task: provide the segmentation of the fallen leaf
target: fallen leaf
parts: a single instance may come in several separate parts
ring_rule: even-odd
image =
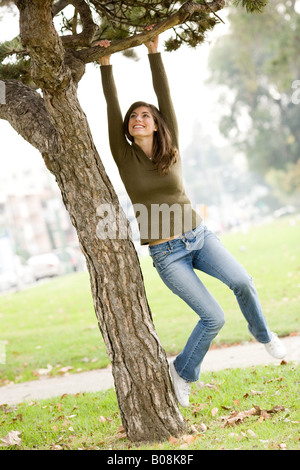
[[[188,448],[188,444],[186,443],[182,444],[179,446],[179,449],[184,449]]]
[[[117,430],[116,440],[117,439],[123,439],[127,438],[127,435],[124,427],[122,426],[124,425],[120,425]]]
[[[184,443],[188,444],[188,445],[195,441],[197,438],[197,436],[191,435],[183,435],[181,438],[182,441],[184,441]]]
[[[287,448],[287,445],[285,443],[281,443],[280,445],[279,443],[279,448],[283,449],[284,450],[288,449]]]
[[[276,405],[272,409],[268,410],[263,410],[258,406],[254,405],[254,407],[249,410],[245,410],[240,412],[234,411],[227,417],[221,417],[221,420],[224,421],[223,428],[229,425],[234,426],[234,425],[242,423],[246,417],[253,416],[260,416],[259,420],[261,423],[263,419],[268,419],[272,413],[276,413],[285,410],[284,406]]]
[[[53,368],[49,363],[47,366],[47,368],[43,368],[39,369],[38,370],[33,372],[33,375],[37,376],[41,376],[50,374],[50,373]]]
[[[63,450],[63,449],[60,445],[54,444],[51,448],[51,450]]]
[[[12,421],[17,421],[18,420],[23,421],[23,415],[21,414],[19,414],[13,418]]]
[[[211,412],[212,416],[215,416],[218,412],[219,411],[217,407],[214,407]]]
[[[198,425],[198,431],[201,432],[205,432],[207,431],[207,427],[204,423],[200,423],[202,424]]]
[[[8,406],[7,404],[2,404],[1,406],[0,404],[0,409],[2,410],[4,414],[7,414],[12,412],[16,410],[17,408],[17,406],[13,406],[9,407]]]
[[[247,434],[254,438],[257,438],[257,435],[250,429],[248,429],[247,432]]]
[[[200,381],[198,382],[197,383],[197,388],[201,389],[203,388],[207,388],[212,389],[217,391],[218,389],[218,387],[216,385],[208,383],[204,384],[206,383]]]
[[[21,444],[21,438],[18,436],[22,435],[20,431],[10,431],[5,437],[1,439],[1,446],[20,446]]]
[[[276,412],[284,411],[285,409],[285,407],[280,405],[276,405],[271,409],[266,411],[269,413],[278,413]]]
[[[196,406],[192,412],[195,417],[196,417],[199,412],[203,409],[208,407],[208,404],[204,403],[199,404],[201,405]]]
[[[262,410],[261,413],[261,417],[260,415],[259,421],[262,422],[263,420],[270,419],[271,415],[265,410]]]
[[[260,439],[258,440],[264,444],[268,444],[269,442],[269,440],[264,440]]]
[[[120,433],[125,432],[125,427],[124,429],[123,425],[120,425],[117,430],[117,432],[122,432]]]
[[[179,444],[179,440],[172,436],[170,436],[169,441],[169,443],[173,445],[177,445]]]
[[[279,377],[277,378],[276,378],[269,380],[265,383],[268,383],[266,384],[271,383],[275,381],[282,381],[283,379],[283,377]]]
[[[63,367],[57,371],[58,373],[62,375],[63,374],[64,374],[73,369],[73,367],[71,366],[67,366]]]

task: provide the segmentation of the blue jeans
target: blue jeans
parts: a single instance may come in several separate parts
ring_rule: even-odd
[[[206,226],[201,224],[195,229],[169,241],[156,245],[149,246],[149,252],[160,277],[169,288],[182,299],[199,315],[200,319],[191,334],[182,352],[175,358],[174,365],[177,373],[184,379],[190,382],[196,382],[199,378],[201,363],[212,342],[224,324],[224,313],[219,304],[202,283],[193,269],[202,271],[222,281],[234,292],[241,310],[248,324],[249,331],[259,342],[264,343],[271,341],[270,331],[266,323],[255,286],[251,277],[246,271],[228,251],[214,233],[208,230]]]

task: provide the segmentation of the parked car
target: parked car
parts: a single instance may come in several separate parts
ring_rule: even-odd
[[[290,205],[286,205],[274,211],[274,216],[277,218],[292,214],[296,212],[296,208],[295,207]]]
[[[14,288],[21,289],[27,285],[32,284],[35,280],[33,273],[32,268],[25,263],[19,256],[14,256],[13,264],[0,267],[0,292],[6,291]]]
[[[17,286],[17,280],[15,272],[11,270],[2,270],[1,268],[0,273],[0,292],[3,292],[9,290]]]
[[[85,259],[83,255],[79,249],[72,247],[65,247],[67,248],[63,248],[54,250],[54,252],[58,257],[63,264],[64,264],[65,272],[67,273],[75,271],[81,271],[85,269]]]
[[[64,272],[63,266],[58,256],[53,253],[44,253],[46,254],[36,255],[28,259],[27,263],[31,268],[33,272],[35,279],[38,280],[44,278],[58,276],[63,274]]]

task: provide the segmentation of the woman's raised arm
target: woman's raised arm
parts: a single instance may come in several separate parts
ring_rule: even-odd
[[[101,66],[101,73],[103,90],[107,105],[108,127],[110,147],[112,154],[117,166],[121,166],[124,161],[124,154],[129,144],[128,144],[123,131],[123,119],[119,103],[117,91],[110,62],[110,55],[107,55],[100,58],[99,62]],[[107,48],[110,44],[109,40],[103,40],[95,44]]]
[[[156,36],[153,40],[145,42],[145,46],[147,47],[149,54],[149,58],[152,75],[154,90],[157,96],[159,109],[171,133],[173,145],[178,149],[179,148],[178,139],[178,126],[177,119],[172,100],[167,76],[165,70],[160,54],[158,51],[159,36]],[[150,30],[154,27],[152,25],[145,28]]]

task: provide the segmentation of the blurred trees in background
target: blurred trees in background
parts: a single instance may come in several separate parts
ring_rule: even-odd
[[[210,55],[209,65],[211,73],[210,83],[221,86],[222,94],[220,100],[223,105],[224,111],[219,120],[220,131],[241,151],[246,155],[251,169],[263,175],[268,183],[280,189],[283,193],[294,194],[300,189],[300,92],[296,87],[300,88],[300,4],[293,0],[285,1],[273,0],[262,13],[250,14],[240,8],[230,8],[228,18],[230,25],[229,33],[219,38]]]

